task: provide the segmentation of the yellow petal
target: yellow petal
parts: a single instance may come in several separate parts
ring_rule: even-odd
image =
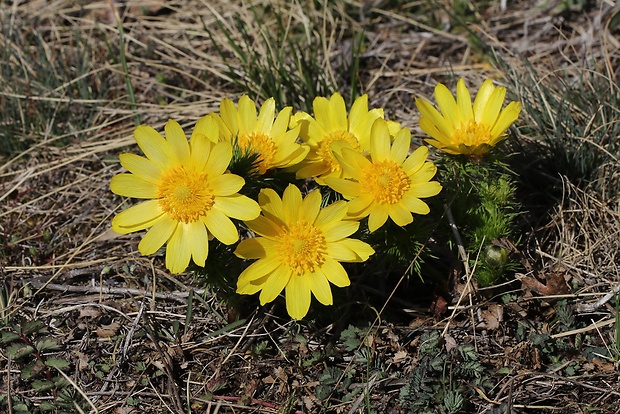
[[[190,249],[193,260],[196,265],[204,267],[208,254],[208,235],[207,230],[201,220],[182,225],[185,229],[185,236],[187,239],[187,245]]]
[[[355,260],[349,260],[355,262],[362,262],[368,260],[369,256],[375,253],[375,250],[368,244],[360,240],[348,238],[342,240],[338,243],[346,246],[353,250],[357,256]],[[345,261],[344,259],[340,261]]]
[[[280,221],[284,219],[284,210],[281,198],[278,195],[274,190],[270,189],[261,189],[259,194],[258,199],[259,204],[262,209],[265,216],[270,219]]]
[[[376,203],[371,206],[369,210],[368,227],[370,232],[374,232],[379,228],[384,225],[387,220],[388,216],[388,210],[387,206]]]
[[[245,222],[249,229],[255,233],[265,237],[273,239],[279,235],[282,231],[282,227],[285,224],[281,221],[275,222],[268,218],[260,214],[258,217],[252,220]]]
[[[279,261],[268,258],[264,259],[260,259],[253,263],[244,270],[239,276],[237,285],[238,287],[255,280],[257,280],[269,274],[274,271],[277,267],[281,265]]]
[[[371,134],[370,151],[373,162],[382,161],[388,159],[390,155],[390,143],[391,139],[386,121],[382,119],[378,119],[372,124]]]
[[[250,239],[246,239],[240,242],[234,252],[235,255],[241,258],[250,260],[253,259],[262,259],[266,258],[269,252],[273,252],[277,247],[277,243],[264,237],[255,237]]]
[[[183,272],[189,264],[191,255],[184,224],[180,223],[173,233],[168,243],[166,250],[166,266],[173,274],[177,274]]]
[[[350,239],[345,239],[335,242],[331,242],[327,243],[327,255],[333,259],[342,262],[353,262],[358,260],[359,258],[355,251],[345,243],[342,242],[345,240],[352,240]]]
[[[413,175],[422,168],[428,155],[428,148],[424,146],[420,146],[403,162],[402,167],[404,172],[409,176]]]
[[[256,127],[257,119],[256,105],[247,95],[243,95],[240,99],[238,104],[239,124],[239,134],[254,131]]]
[[[220,133],[226,132],[226,138],[228,141],[232,141],[232,139],[238,135],[239,131],[239,126],[237,109],[234,104],[230,99],[224,98],[220,104],[220,118],[222,122],[226,127],[227,131],[220,131]]]
[[[402,164],[406,158],[410,150],[411,142],[410,132],[408,128],[402,128],[396,136],[391,146],[389,158],[393,161],[398,165]]]
[[[325,179],[326,185],[341,194],[347,198],[353,198],[359,196],[361,192],[362,187],[360,183],[347,179],[329,177]]]
[[[173,162],[185,165],[189,162],[190,152],[189,144],[185,134],[181,126],[175,120],[169,120],[165,126],[165,133],[170,149]]]
[[[427,118],[437,129],[440,133],[447,137],[451,137],[454,131],[454,126],[432,106],[429,102],[425,100],[420,98],[416,98],[415,102],[418,109],[421,115],[421,119]]]
[[[316,272],[307,274],[303,277],[308,277],[308,283],[311,291],[320,303],[327,306],[333,304],[333,299],[331,289],[328,280],[326,276],[318,267]]]
[[[360,223],[357,221],[339,221],[336,225],[330,226],[327,230],[323,230],[323,234],[326,242],[333,242],[344,239],[357,231],[359,227]]]
[[[302,276],[292,275],[287,286],[285,291],[287,311],[292,318],[298,320],[303,318],[308,312],[310,305],[311,297],[311,293],[307,278]]]
[[[170,164],[170,150],[168,142],[156,131],[151,126],[141,125],[134,130],[134,137],[139,146],[147,157],[161,169],[166,169]]]
[[[162,170],[155,164],[147,158],[130,153],[119,154],[120,164],[133,174],[142,179],[153,184],[157,184],[161,175]]]
[[[434,94],[437,104],[440,109],[443,116],[447,121],[450,124],[456,127],[460,125],[457,112],[458,108],[456,102],[453,95],[445,85],[440,83],[435,87]]]
[[[226,216],[240,220],[252,220],[258,217],[261,210],[258,204],[253,200],[246,196],[235,194],[234,195],[223,197],[216,196],[213,208],[225,214]]]
[[[506,89],[503,87],[496,87],[492,94],[490,96],[488,100],[487,104],[484,108],[480,123],[485,124],[490,128],[494,126],[497,121],[500,112],[502,107],[506,92]]]
[[[190,140],[190,145],[191,151],[193,151],[192,142],[199,136],[213,143],[217,143],[219,140],[219,123],[217,119],[219,117],[215,114],[209,114],[199,119],[196,124],[192,133]]]
[[[430,162],[425,162],[422,166],[417,172],[410,176],[410,186],[414,186],[428,181],[436,175],[437,168],[434,164]]]
[[[223,213],[216,209],[211,209],[205,214],[207,215],[201,217],[202,222],[205,224],[209,232],[223,244],[230,245],[238,241],[239,237],[237,229],[230,219]]]
[[[434,181],[430,182],[423,182],[415,185],[411,187],[408,193],[417,198],[424,198],[431,197],[437,195],[441,191],[442,187],[439,182]]]
[[[284,219],[287,224],[297,222],[302,203],[302,196],[300,191],[298,187],[290,183],[285,190],[282,197],[282,203],[284,214]]]
[[[416,214],[424,215],[429,214],[430,210],[427,204],[419,199],[410,194],[406,194],[401,201],[404,207],[410,211]]]
[[[338,130],[347,131],[349,130],[348,126],[348,121],[347,117],[346,106],[343,97],[337,92],[331,95],[329,102],[330,119],[329,130],[331,131]]]
[[[517,119],[521,110],[521,106],[519,102],[511,102],[500,114],[498,119],[496,123],[491,131],[491,136],[498,137],[510,127]]]
[[[114,217],[112,221],[112,229],[119,234],[127,234],[135,231],[139,231],[151,227],[164,214],[159,205],[158,200],[149,200],[133,206],[121,212]]]
[[[363,123],[368,115],[368,96],[369,95],[365,94],[360,96],[356,99],[351,107],[349,114],[349,121],[350,131],[354,131],[358,128],[359,124]],[[372,125],[368,125],[369,128]]]
[[[304,220],[309,223],[314,223],[321,209],[322,197],[320,192],[317,188],[307,194],[302,203],[300,210],[300,214],[299,218]]]
[[[151,182],[149,182],[133,174],[118,174],[111,178],[110,188],[113,193],[123,196],[144,199],[158,198],[158,193],[157,186]]]
[[[334,225],[342,220],[345,216],[347,212],[347,202],[343,201],[339,201],[331,204],[322,209],[314,222],[314,226],[322,230],[331,228]]]
[[[330,106],[330,102],[327,98],[323,97],[316,97],[313,102],[313,107],[316,123],[320,125],[325,132],[329,132],[333,131],[337,129],[337,124],[332,118],[331,110]],[[308,126],[309,128],[312,126],[309,122]],[[308,132],[310,133],[310,129]],[[319,141],[323,139],[321,138]]]
[[[374,200],[372,196],[368,195],[364,195],[354,199],[349,202],[348,211],[349,215],[357,218],[361,218],[366,216],[369,214],[368,209]]]
[[[255,131],[259,131],[268,136],[272,135],[272,127],[274,122],[275,112],[275,102],[274,98],[268,98],[263,104],[260,109],[255,127]]]
[[[160,220],[155,223],[152,228],[148,231],[140,242],[138,246],[139,251],[144,255],[149,255],[154,253],[168,241],[178,225],[178,222],[171,219],[166,215],[163,215]]]
[[[461,78],[458,82],[456,91],[459,123],[467,124],[471,120],[473,119],[473,112],[470,92],[467,88],[463,79]]]
[[[451,138],[440,131],[434,123],[428,118],[420,118],[419,122],[421,130],[436,140],[438,142],[436,144],[427,139],[426,141],[432,145],[440,149],[444,146],[450,144]]]
[[[482,123],[482,118],[489,99],[495,88],[491,79],[488,79],[484,81],[479,90],[474,101],[473,107],[474,117],[476,123]]]
[[[220,197],[232,195],[236,193],[242,188],[246,181],[240,176],[228,173],[226,173],[221,175],[217,176],[211,180],[209,180],[209,184],[215,196],[220,196]]]
[[[406,209],[402,203],[395,203],[388,206],[389,213],[388,213],[393,222],[399,226],[403,227],[409,224],[413,221],[413,217],[408,209]]]
[[[271,128],[270,134],[274,137],[274,142],[275,140],[278,145],[280,141],[276,138],[286,134],[291,119],[292,107],[289,106],[282,109],[278,114]],[[295,139],[299,134],[300,125],[294,125],[296,126],[291,126],[291,130],[295,130],[294,134]]]
[[[291,277],[292,273],[291,269],[287,266],[278,266],[270,275],[263,287],[259,299],[262,306],[274,300],[284,289],[287,285]]]
[[[350,281],[346,272],[342,265],[337,261],[330,258],[326,258],[325,261],[321,267],[321,270],[329,281],[333,284],[338,287],[345,287],[350,285]]]
[[[219,142],[212,147],[209,158],[205,166],[204,170],[212,177],[223,174],[228,167],[232,156],[232,147],[230,143],[223,141],[225,142]]]

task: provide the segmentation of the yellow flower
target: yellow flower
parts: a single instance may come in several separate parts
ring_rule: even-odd
[[[173,273],[180,273],[186,269],[191,257],[197,265],[204,266],[208,253],[208,240],[213,236],[225,244],[234,244],[239,238],[237,229],[229,217],[241,220],[252,220],[260,214],[260,208],[256,202],[237,193],[244,184],[244,178],[225,172],[232,157],[232,147],[228,142],[212,143],[205,134],[197,134],[189,144],[181,126],[171,119],[165,126],[166,139],[149,126],[137,126],[133,136],[146,157],[129,153],[120,155],[120,164],[130,172],[116,175],[111,179],[110,188],[115,194],[149,200],[131,207],[115,216],[112,222],[112,228],[116,233],[125,234],[150,228],[139,244],[139,251],[145,255],[153,254],[167,242],[166,257],[166,267]],[[208,134],[217,136],[217,130]]]
[[[409,128],[403,128],[397,133],[392,144],[388,125],[386,121],[379,119],[372,125],[371,136],[370,160],[353,150],[344,148],[339,158],[346,174],[350,175],[353,179],[326,178],[326,184],[349,200],[348,212],[351,217],[358,218],[369,216],[368,229],[373,232],[382,226],[389,216],[398,226],[405,226],[413,221],[412,212],[418,214],[429,214],[429,206],[419,199],[439,194],[442,185],[435,181],[428,181],[436,174],[436,168],[432,162],[426,162],[428,149],[422,146],[408,156],[411,138]]]
[[[220,139],[233,143],[236,141],[241,150],[258,153],[257,171],[261,176],[271,169],[289,167],[297,164],[305,158],[310,148],[296,143],[299,133],[299,127],[289,129],[289,123],[292,107],[286,107],[275,117],[275,101],[272,97],[265,101],[257,115],[256,105],[248,96],[244,95],[239,99],[238,109],[230,99],[224,99],[220,105],[220,114],[213,114],[220,127]]]
[[[505,87],[495,87],[489,78],[481,86],[472,105],[470,93],[461,78],[457,83],[456,100],[446,86],[440,83],[436,86],[434,94],[441,114],[427,101],[416,97],[416,105],[421,113],[420,124],[421,129],[432,138],[425,141],[446,153],[481,156],[489,152],[492,147],[506,137],[506,131],[518,117],[521,107],[519,102],[510,102],[502,111],[502,106],[506,92]]]
[[[298,178],[309,178],[314,177],[319,184],[324,184],[323,180],[327,177],[342,177],[342,170],[338,161],[334,156],[334,152],[339,152],[342,147],[348,147],[359,152],[368,151],[370,147],[370,128],[375,120],[383,117],[383,109],[377,108],[368,111],[368,95],[362,95],[355,100],[347,117],[345,101],[339,93],[334,93],[329,100],[324,97],[317,97],[313,102],[314,118],[306,113],[298,113],[291,120],[292,125],[301,124],[300,138],[310,146],[310,152],[305,161],[301,163],[296,174]]]
[[[272,301],[285,289],[287,311],[292,318],[301,319],[307,314],[311,300],[311,292],[323,305],[331,305],[333,300],[329,282],[341,288],[350,284],[347,273],[339,262],[364,262],[374,251],[369,245],[359,240],[347,238],[359,228],[359,221],[344,220],[347,210],[347,202],[339,201],[321,209],[322,196],[318,190],[311,191],[303,200],[299,189],[291,183],[284,192],[282,199],[272,189],[262,189],[259,195],[259,203],[264,213],[254,220],[245,223],[254,232],[260,236],[242,241],[235,251],[236,256],[246,259],[259,259],[242,272],[237,282],[237,294],[253,294],[261,290],[260,299],[261,306]]]

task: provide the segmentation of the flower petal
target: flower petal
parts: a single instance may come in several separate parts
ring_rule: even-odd
[[[323,235],[326,242],[334,242],[345,238],[351,235],[357,231],[359,227],[360,223],[357,221],[340,221],[335,224],[328,229],[323,231]]]
[[[344,245],[348,247],[355,252],[357,258],[354,260],[349,261],[356,262],[362,262],[367,260],[375,251],[370,245],[360,240],[356,239],[346,238],[337,243]],[[340,261],[345,261],[344,259]]]
[[[261,305],[264,305],[272,301],[282,292],[289,282],[292,275],[292,270],[287,266],[279,266],[270,274],[265,284],[263,285],[261,293],[259,297]]]
[[[237,286],[242,286],[252,281],[257,280],[269,274],[282,264],[278,261],[271,258],[267,258],[265,259],[260,259],[253,263],[244,270],[240,275],[238,279]],[[243,293],[238,291],[237,291],[237,293]]]
[[[204,169],[211,177],[222,175],[228,167],[232,158],[232,147],[230,143],[225,141],[221,141],[223,142],[219,142],[212,147],[209,157]]]
[[[217,210],[229,217],[241,220],[253,220],[259,216],[261,210],[258,204],[253,200],[246,196],[239,194],[233,194],[233,195],[222,197],[216,196],[213,209]]]
[[[220,130],[220,134],[224,134],[227,141],[231,142],[233,138],[237,136],[239,129],[238,114],[237,109],[234,104],[229,98],[224,98],[220,104],[220,118],[219,118],[226,128],[226,130]]]
[[[141,125],[134,130],[134,138],[146,156],[161,169],[166,169],[170,164],[170,150],[169,143],[156,131],[151,126]]]
[[[274,98],[268,98],[263,104],[260,109],[256,123],[255,130],[261,132],[267,136],[271,136],[272,132],[272,127],[274,123],[275,111],[275,102]]]
[[[309,223],[314,223],[321,209],[322,197],[320,191],[317,189],[309,192],[303,200],[300,210],[299,218],[304,220]]]
[[[140,242],[138,248],[141,254],[148,255],[155,253],[160,248],[168,241],[175,230],[177,228],[178,222],[173,220],[167,215],[163,215],[160,220],[155,223],[152,228],[148,231]]]
[[[517,119],[521,110],[521,106],[519,102],[512,102],[506,106],[506,107],[500,114],[498,119],[491,132],[491,137],[498,137],[506,131]]]
[[[405,208],[412,212],[417,214],[424,215],[429,214],[430,210],[427,204],[419,199],[410,194],[405,194],[401,202]]]
[[[402,128],[396,136],[390,150],[389,158],[393,161],[398,165],[402,164],[406,158],[409,152],[411,144],[411,136],[409,128]]]
[[[284,210],[281,198],[278,195],[273,189],[261,189],[258,197],[258,201],[261,208],[265,216],[270,219],[279,221],[283,220],[284,216]]]
[[[385,120],[379,118],[373,123],[371,131],[370,153],[373,162],[382,161],[388,159],[390,155],[390,143],[391,139],[387,123]]]
[[[492,94],[491,94],[485,107],[484,107],[480,122],[482,124],[484,124],[491,128],[496,124],[505,96],[507,90],[503,87],[496,87]]]
[[[395,203],[388,206],[389,216],[396,225],[403,227],[409,224],[413,221],[413,217],[411,213],[406,209],[402,203]]]
[[[123,196],[144,199],[151,199],[159,197],[157,187],[154,183],[146,181],[134,174],[123,174],[118,174],[112,177],[110,184],[110,188],[113,193]]]
[[[478,124],[482,123],[482,118],[489,99],[495,88],[491,79],[486,79],[483,83],[479,89],[473,104],[474,119]]]
[[[314,222],[314,226],[322,230],[329,228],[336,223],[342,220],[345,216],[347,212],[347,202],[343,201],[339,201],[331,204],[322,209]]]
[[[302,204],[302,196],[300,191],[298,187],[290,183],[285,190],[282,197],[282,203],[284,216],[283,217],[286,223],[289,224],[293,223],[297,221]]]
[[[307,278],[303,276],[292,275],[287,286],[285,291],[287,311],[292,318],[298,320],[303,318],[308,312],[311,300],[311,293]]]
[[[235,255],[244,259],[263,259],[267,257],[269,252],[273,252],[276,248],[278,244],[274,241],[263,237],[255,237],[250,239],[246,239],[240,242],[234,252]]]
[[[431,197],[437,195],[441,191],[442,187],[440,183],[436,181],[430,182],[423,182],[419,184],[415,185],[411,187],[408,193],[417,198],[424,198]]]
[[[422,126],[422,119],[428,119],[436,128],[440,133],[447,137],[451,137],[454,131],[454,126],[432,106],[429,102],[425,100],[420,98],[416,98],[415,102],[417,107],[420,112],[421,116],[420,123]]]
[[[208,182],[213,192],[216,197],[228,196],[232,195],[236,193],[242,188],[246,181],[241,177],[234,174],[226,173],[215,177]]]
[[[333,284],[338,287],[345,287],[350,285],[350,281],[348,275],[343,267],[339,262],[335,260],[330,258],[326,258],[325,261],[321,267],[321,270],[327,278],[329,282]]]
[[[467,88],[463,79],[461,78],[458,82],[456,91],[458,111],[458,116],[460,124],[466,124],[473,119],[473,111],[470,92]]]
[[[457,128],[459,127],[458,108],[454,97],[447,87],[443,84],[440,83],[435,86],[434,94],[437,104],[440,109],[443,116],[447,121],[448,123]]]
[[[112,229],[119,234],[126,234],[148,228],[154,225],[157,220],[164,214],[159,205],[158,200],[149,200],[133,206],[121,212],[114,217],[112,221]]]
[[[318,269],[317,267],[316,272],[303,275],[308,278],[308,282],[311,291],[320,303],[327,306],[333,304],[333,298],[330,285],[328,280],[326,276],[319,267]]]
[[[428,148],[424,146],[420,146],[403,162],[402,167],[404,172],[409,176],[413,175],[422,168],[428,155]]]
[[[189,244],[187,224],[183,223],[179,223],[169,240],[166,249],[166,266],[173,274],[177,274],[183,272],[189,264],[191,256],[191,248]]]
[[[121,165],[130,172],[140,178],[150,183],[157,184],[161,176],[162,170],[154,163],[150,160],[144,157],[131,153],[125,153],[119,155]]]
[[[230,245],[238,241],[239,237],[238,230],[229,218],[223,213],[217,209],[211,209],[205,214],[207,215],[201,217],[202,222],[205,224],[209,232],[223,244]]]
[[[188,141],[182,128],[175,120],[169,120],[165,126],[165,133],[170,149],[173,162],[184,165],[188,164],[190,157],[190,149]]]
[[[379,228],[384,225],[387,220],[388,216],[388,210],[387,206],[380,204],[376,203],[371,206],[369,213],[368,224],[369,231],[372,232],[376,231]]]
[[[329,177],[325,179],[326,185],[342,195],[347,198],[351,198],[359,196],[361,192],[362,187],[360,183],[347,179],[337,178],[333,177]]]
[[[194,263],[199,266],[204,267],[208,255],[209,245],[208,247],[209,239],[208,241],[209,236],[204,224],[200,221],[196,221],[190,223],[184,224],[185,233],[184,237],[187,237],[187,244],[191,253]]]
[[[255,130],[257,121],[256,105],[247,95],[243,95],[239,100],[238,106],[239,124],[239,134],[250,132]]]
[[[245,222],[249,229],[255,233],[268,238],[273,239],[279,235],[282,231],[282,226],[285,224],[275,218],[279,222],[275,222],[268,218],[260,214],[258,217],[252,220]]]

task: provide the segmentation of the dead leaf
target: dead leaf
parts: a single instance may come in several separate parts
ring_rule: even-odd
[[[101,311],[99,308],[91,306],[87,306],[80,309],[80,312],[78,318],[86,318],[84,317],[92,318],[96,318],[100,316],[101,315]]]
[[[519,278],[526,289],[544,296],[565,294],[569,293],[569,290],[563,275],[560,273],[551,272],[544,275],[546,283],[544,284],[534,277],[522,275]]]
[[[443,296],[436,296],[430,306],[430,310],[437,319],[441,318],[447,311],[448,302],[446,300]]]
[[[103,325],[97,328],[96,331],[97,336],[101,338],[108,338],[113,336],[116,335],[121,326],[120,323],[116,322],[112,322],[111,324],[107,325]]]
[[[457,347],[457,343],[455,339],[451,336],[448,334],[446,334],[444,338],[445,342],[445,348],[447,352],[449,352]]]
[[[503,322],[503,306],[499,304],[490,304],[487,309],[481,312],[481,317],[484,322],[483,328],[490,330],[495,330],[499,328],[501,322]]]
[[[408,352],[404,350],[400,350],[396,352],[391,360],[392,363],[396,363],[397,364],[402,362],[406,360],[409,356]]]

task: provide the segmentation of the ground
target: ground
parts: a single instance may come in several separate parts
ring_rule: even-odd
[[[279,2],[111,1],[30,0],[1,3],[0,160],[0,412],[201,413],[233,412],[296,413],[341,412],[618,413],[620,324],[616,321],[620,283],[620,202],[619,9],[612,1],[447,1],[401,3],[396,1]],[[489,77],[506,86],[509,99],[521,102],[523,110],[508,139],[509,167],[517,178],[523,213],[518,220],[519,235],[509,249],[517,267],[492,286],[482,288],[463,267],[453,245],[434,246],[438,255],[424,265],[421,279],[397,267],[349,268],[354,283],[336,294],[336,305],[326,308],[315,302],[308,318],[295,322],[287,315],[282,297],[262,308],[255,297],[240,298],[206,284],[200,272],[168,273],[162,252],[145,258],[137,250],[140,234],[118,235],[110,230],[111,217],[134,202],[111,193],[110,178],[121,171],[118,154],[138,151],[131,133],[139,122],[161,131],[167,119],[176,119],[189,131],[198,118],[218,109],[220,101],[247,93],[260,102],[270,90],[264,68],[281,66],[295,71],[291,42],[282,42],[283,55],[271,48],[280,33],[302,45],[307,41],[317,48],[313,62],[324,70],[316,85],[337,85],[345,97],[355,90],[368,94],[371,107],[383,107],[387,117],[411,129],[416,146],[423,142],[414,97],[432,100],[435,83],[444,82],[452,91],[459,76],[476,88]],[[294,105],[310,105],[302,86],[284,75],[275,82],[273,92]],[[448,227],[448,218],[440,214],[435,228]],[[419,244],[439,244],[433,234]]]

